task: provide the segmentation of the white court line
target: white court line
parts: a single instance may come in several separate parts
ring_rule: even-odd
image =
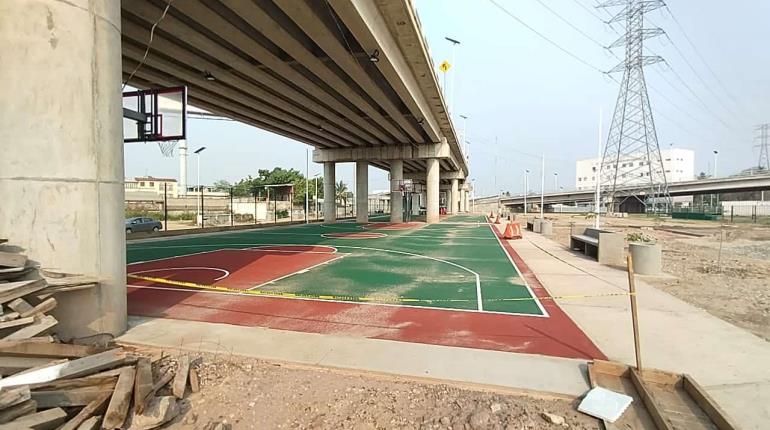
[[[492,234],[494,235],[498,242],[500,246],[502,251],[506,256],[511,264],[513,266],[519,277],[522,280],[530,295],[534,300],[543,314],[543,317],[551,317],[543,306],[541,302],[537,297],[524,276],[522,274],[512,259],[512,258],[508,252],[505,248],[498,235],[494,230],[492,230]],[[491,229],[495,229],[492,224],[488,224]]]
[[[329,239],[359,240],[384,238],[389,236],[388,234],[377,232],[348,232],[354,235],[361,234],[370,236],[366,237],[360,237],[352,236],[348,237],[340,236],[339,237],[333,236],[328,236],[335,234],[342,234],[340,233],[336,233],[320,234],[321,237]]]
[[[247,289],[250,290],[254,290],[269,284],[271,284],[295,275],[305,273],[317,267],[324,265],[329,264],[344,257],[349,254],[340,254],[338,257],[304,268],[294,272],[271,280]]]
[[[128,275],[135,275],[145,273],[149,273],[162,271],[175,270],[210,270],[219,271],[225,274],[213,280],[216,281],[223,279],[229,276],[230,272],[224,269],[212,267],[199,267],[191,266],[189,267],[176,267],[160,268],[144,270],[128,273]]]
[[[243,250],[256,251],[270,252],[293,253],[300,253],[323,254],[334,254],[338,252],[338,250],[336,247],[325,245],[303,245],[283,244],[281,245],[261,245],[253,247],[247,248],[243,248]],[[280,246],[289,247],[293,246],[298,247],[327,248],[332,249],[332,252],[312,251],[291,250],[269,249],[260,249],[262,248],[275,247]]]

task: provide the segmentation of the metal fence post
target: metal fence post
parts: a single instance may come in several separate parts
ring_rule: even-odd
[[[257,192],[258,190],[256,188],[252,191],[254,191],[254,224],[256,224],[258,223],[257,218],[257,205],[258,207],[257,198]]]
[[[163,203],[164,209],[164,231],[168,231],[168,210],[167,189],[167,184],[168,183],[164,182],[164,205]]]
[[[199,186],[200,197],[201,205],[201,229],[205,229],[205,219],[204,198],[204,188],[201,186]]]
[[[229,190],[230,196],[230,222],[231,228],[234,224],[234,217],[233,198],[233,189],[231,186]]]
[[[731,211],[730,222],[733,223],[734,221],[734,207],[735,206],[731,205]]]

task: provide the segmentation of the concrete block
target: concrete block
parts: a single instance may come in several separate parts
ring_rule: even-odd
[[[634,273],[641,275],[660,275],[662,272],[662,250],[661,245],[657,244],[633,243],[629,243],[629,251],[633,259]]]
[[[624,239],[623,235],[617,233],[601,232],[599,234],[598,255],[597,259],[599,263],[607,265],[617,265],[621,266],[625,264],[624,244]]]
[[[533,231],[536,233],[541,233],[541,228],[542,220],[540,219],[535,219],[533,222]]]
[[[553,233],[553,223],[550,221],[543,220],[540,225],[540,233],[544,235],[552,235]]]

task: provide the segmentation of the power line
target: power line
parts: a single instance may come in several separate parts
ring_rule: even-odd
[[[566,19],[561,15],[550,7],[544,2],[541,0],[536,0],[537,2],[550,12],[557,17],[566,24],[590,41],[602,48],[606,48],[603,44],[586,33]]]
[[[705,66],[715,80],[720,86],[725,93],[731,100],[735,105],[740,107],[740,105],[731,93],[727,89],[726,87],[705,59],[687,34],[687,33],[668,5],[666,5],[665,8],[681,32],[685,39],[691,47],[701,61]]]
[[[161,15],[152,25],[150,31],[148,42],[147,42],[145,51],[141,60],[134,69],[129,75],[125,82],[123,83],[121,91],[124,91],[126,87],[139,69],[143,66],[149,53],[151,45],[153,41],[154,35],[155,30],[158,25],[165,17],[170,7],[173,0],[168,0],[164,9]]]
[[[585,60],[566,49],[537,30],[506,9],[494,0],[487,0],[504,13],[535,34],[544,40],[564,53],[588,67],[603,74],[603,71],[597,67],[594,66]]]

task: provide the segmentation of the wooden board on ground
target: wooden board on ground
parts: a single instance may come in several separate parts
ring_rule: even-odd
[[[127,417],[135,380],[135,371],[134,367],[125,367],[121,373],[106,411],[102,427],[106,429],[112,429],[122,427]]]
[[[52,315],[46,315],[33,323],[3,338],[3,340],[15,340],[24,339],[37,336],[54,327],[58,322]]]
[[[634,400],[621,418],[614,423],[604,422],[605,428],[613,430],[629,428],[657,430],[686,428],[696,430],[736,430],[731,420],[705,392],[698,389],[690,377],[653,369],[645,369],[641,372],[624,364],[596,360],[588,364],[591,387],[598,386],[631,396]]]
[[[27,256],[22,254],[9,252],[0,251],[0,266],[13,267],[22,267],[26,264],[27,260]]]
[[[22,429],[26,428],[40,430],[56,429],[60,424],[64,422],[67,416],[66,412],[60,408],[54,408],[20,417],[9,423],[0,425],[0,430]]]
[[[172,386],[172,391],[174,396],[180,399],[184,397],[184,393],[187,385],[188,375],[190,367],[190,357],[187,355],[181,355],[179,358],[179,363],[177,371]]]
[[[37,292],[45,288],[47,284],[45,280],[40,279],[38,280],[34,280],[11,282],[0,284],[0,304],[9,302],[32,293]]]
[[[57,364],[39,369],[34,372],[29,372],[22,374],[14,375],[0,380],[0,388],[54,381],[60,379],[73,378],[94,373],[106,369],[118,366],[126,360],[126,355],[122,350],[118,349],[112,350],[71,361]]]

